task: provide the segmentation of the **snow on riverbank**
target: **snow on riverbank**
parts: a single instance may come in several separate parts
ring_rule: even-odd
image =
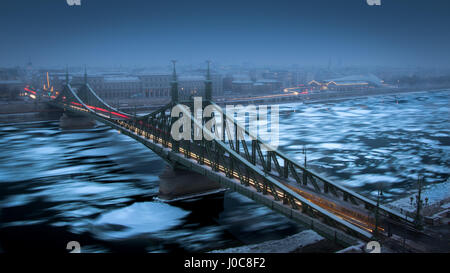
[[[425,213],[428,207],[429,208],[433,207],[438,209],[439,208],[448,208],[450,201],[450,181],[448,178],[446,182],[431,185],[426,188],[422,190],[422,199],[428,198],[428,203],[424,206]],[[400,210],[412,212],[416,210],[415,204],[416,200],[417,190],[413,194],[409,196],[395,201],[387,205]],[[411,197],[415,200],[411,203]],[[437,209],[435,209],[429,212],[431,213]]]
[[[248,245],[240,247],[217,250],[212,251],[209,253],[289,253],[295,251],[296,249],[304,247],[308,245],[314,244],[320,241],[324,240],[324,238],[315,232],[311,230],[307,230],[285,238],[280,240],[276,240],[268,241],[258,244]]]

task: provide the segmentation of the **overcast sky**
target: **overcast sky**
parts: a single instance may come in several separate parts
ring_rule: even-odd
[[[208,0],[202,1],[190,0],[82,0],[82,6],[67,6],[66,0],[1,0],[0,5],[0,66],[24,65],[30,57],[34,65],[76,65],[87,64],[91,66],[116,65],[152,65],[167,64],[171,58],[183,63],[198,63],[208,59],[225,64],[240,64],[247,62],[259,65],[307,64],[326,65],[330,59],[335,62],[340,59],[346,64],[449,66],[450,60],[450,0],[382,0],[382,6],[368,6],[365,0],[277,0],[273,1],[261,0]]]

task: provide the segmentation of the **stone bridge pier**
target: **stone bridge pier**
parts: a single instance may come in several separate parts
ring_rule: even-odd
[[[163,173],[159,176],[160,180],[159,191],[158,197],[162,200],[167,201],[173,201],[206,195],[223,193],[225,190],[220,184],[207,178],[207,177],[191,171],[171,166],[167,166]]]
[[[65,111],[62,115],[60,119],[60,127],[63,129],[82,129],[93,128],[96,124],[95,120],[92,118],[82,115],[78,115],[74,113],[72,113]]]

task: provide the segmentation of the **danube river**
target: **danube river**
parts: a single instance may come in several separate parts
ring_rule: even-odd
[[[68,241],[79,241],[83,252],[147,252],[206,251],[283,238],[305,228],[234,192],[226,192],[224,196],[211,197],[170,204],[157,201],[159,177],[166,167],[160,158],[137,142],[103,125],[84,130],[61,130],[57,121],[0,125],[0,251],[66,251]],[[425,176],[427,185],[441,183],[449,177],[450,139],[449,91],[380,96],[335,102],[308,104],[280,104],[280,149],[303,163],[304,157],[302,149],[306,145],[308,166],[327,177],[366,196],[373,198],[378,187],[384,187],[383,203],[406,196],[415,190],[418,171]]]

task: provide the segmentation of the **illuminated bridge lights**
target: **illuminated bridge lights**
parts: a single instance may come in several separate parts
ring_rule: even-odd
[[[89,105],[85,105],[90,109],[107,113],[109,113],[115,116],[122,117],[128,119],[129,119],[129,117],[125,115],[112,111],[107,110],[103,108],[93,106]],[[80,106],[82,107],[83,105],[79,103],[75,102],[72,101],[71,104],[75,105]],[[103,117],[110,118],[107,116],[103,115]],[[100,114],[102,113],[98,113],[96,114]]]
[[[341,219],[346,221],[367,231],[372,232],[374,226],[372,223],[362,220],[344,212],[333,203],[327,200],[323,200],[297,188],[282,182],[282,183],[296,192],[302,196],[307,200],[329,211]],[[252,187],[257,188],[263,188],[264,184],[255,181],[255,180],[244,175],[240,176],[238,172],[233,170],[232,173],[234,178],[238,180],[242,179],[247,180]],[[139,135],[140,134],[145,137],[145,132],[135,126],[127,125],[128,129],[134,132]],[[275,189],[275,193],[279,199],[283,199],[285,196],[284,192]],[[149,139],[156,139],[159,144],[163,144],[163,139],[156,137],[149,133]],[[224,174],[228,173],[228,169],[223,166],[219,164],[218,169]],[[199,156],[193,152],[189,152],[189,157],[198,160]],[[294,202],[299,208],[302,207],[302,203],[298,200],[294,200]],[[180,147],[178,150],[179,153],[183,154],[187,153],[185,149]],[[211,167],[211,161],[204,157],[205,164]],[[269,187],[265,190],[270,194],[272,194],[272,190]],[[171,148],[172,147],[172,143],[168,141],[167,146]],[[119,121],[120,125],[126,124],[126,123]],[[385,230],[380,227],[380,231]]]
[[[171,137],[166,131],[154,125],[142,122],[142,120],[136,121],[139,127],[131,124],[133,121],[130,116],[103,108],[90,105],[85,105],[73,101],[69,103],[64,103],[67,107],[74,111],[90,112],[89,110],[93,111],[91,113],[103,119],[113,122],[122,128],[142,138],[151,140],[153,143],[160,144],[171,149],[173,145],[171,140],[163,139]],[[271,195],[276,199],[285,200],[289,199],[294,209],[298,209],[302,207],[302,202],[286,193],[285,191],[274,185],[269,186],[263,182],[258,181],[251,177],[240,173],[239,167],[231,169],[221,164],[218,164],[202,155],[202,157],[194,152],[179,146],[176,152],[195,160],[202,159],[203,163],[212,169],[217,168],[222,174],[229,175],[235,180],[247,183],[257,191],[262,191]],[[374,225],[361,215],[356,214],[352,214],[352,212],[338,206],[332,201],[316,196],[292,186],[283,181],[278,180],[278,182],[291,189],[310,202],[325,210],[339,218],[363,230],[373,232]],[[141,127],[146,127],[164,136],[159,137]],[[288,90],[291,94],[281,94],[284,95],[293,95],[291,90]],[[381,232],[384,229],[380,228]]]
[[[368,222],[362,221],[356,218],[337,209],[335,204],[329,202],[325,202],[321,199],[318,200],[314,198],[309,194],[297,188],[290,186],[291,188],[304,197],[309,201],[329,211],[330,211],[338,217],[359,227],[367,231],[371,232],[373,231],[372,224]],[[242,175],[243,180],[248,180],[249,184],[255,188],[263,188],[264,185],[258,182],[256,182],[251,178],[247,178],[246,176]],[[282,191],[276,189],[276,194],[278,198],[283,199],[285,195]],[[223,165],[219,165],[218,168],[222,173],[226,174],[227,170]],[[239,173],[233,170],[233,175],[235,179],[240,179]],[[192,152],[189,153],[190,157],[196,159],[200,157]],[[302,207],[302,203],[296,199],[294,202],[298,207]],[[205,158],[204,160],[207,165],[211,166],[211,161]],[[185,149],[179,147],[179,152],[183,154],[185,153]],[[269,188],[267,188],[267,192],[272,195],[272,190]],[[162,144],[162,139],[158,138],[158,142]],[[153,134],[149,136],[153,138]],[[169,147],[171,147],[171,143],[169,143]],[[381,227],[380,230],[384,230]]]

